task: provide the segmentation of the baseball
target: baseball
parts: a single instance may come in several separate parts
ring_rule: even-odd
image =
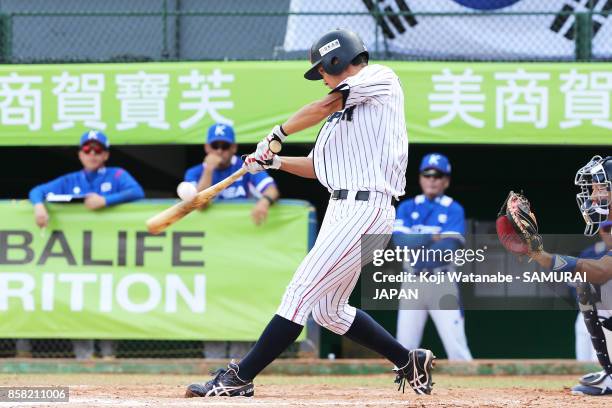
[[[185,201],[189,201],[193,200],[197,193],[196,187],[191,183],[189,182],[181,182],[177,187],[177,194],[181,200]]]

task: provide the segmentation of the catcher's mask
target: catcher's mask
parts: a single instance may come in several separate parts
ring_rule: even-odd
[[[586,223],[584,234],[588,236],[594,235],[599,231],[601,224],[608,220],[610,212],[610,191],[612,191],[612,155],[605,158],[598,156],[594,156],[585,166],[578,170],[575,179],[575,185],[580,187],[581,191],[576,196],[579,209]]]

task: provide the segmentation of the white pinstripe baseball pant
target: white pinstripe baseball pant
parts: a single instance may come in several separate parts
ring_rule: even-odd
[[[385,234],[386,239],[390,237],[395,219],[395,209],[390,203],[390,197],[384,200],[376,200],[372,198],[368,201],[330,200],[320,231],[315,244],[298,268],[286,290],[281,304],[277,310],[277,314],[296,323],[304,325],[311,311],[315,322],[335,333],[342,335],[351,327],[357,310],[348,304],[348,299],[358,280],[361,268],[361,235],[366,234]],[[388,239],[379,242],[377,246],[386,246]],[[376,202],[388,202],[388,205],[376,206]],[[377,196],[382,193],[370,193]]]

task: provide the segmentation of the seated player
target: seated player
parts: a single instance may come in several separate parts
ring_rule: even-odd
[[[204,149],[206,155],[202,163],[189,168],[185,173],[184,180],[193,183],[199,192],[224,179],[242,167],[243,161],[236,155],[237,149],[234,130],[230,125],[218,123],[211,126],[208,130],[206,143]],[[253,221],[256,225],[260,225],[266,220],[270,206],[274,204],[279,198],[279,192],[273,179],[265,171],[257,174],[247,174],[223,191],[216,199],[222,200],[233,199],[243,199],[253,197],[259,198],[251,212]]]
[[[81,170],[61,176],[49,182],[34,187],[29,194],[29,198],[33,205],[36,224],[42,228],[46,227],[49,221],[49,214],[45,206],[45,201],[83,201],[86,208],[93,210],[142,199],[144,195],[143,189],[133,177],[124,169],[117,167],[105,167],[106,162],[109,158],[109,140],[106,135],[99,131],[91,130],[81,136],[78,157],[83,167]],[[93,358],[94,346],[93,340],[73,340],[74,350],[77,359]],[[102,357],[110,358],[114,355],[113,342],[104,340],[100,342]],[[20,348],[30,348],[20,343]]]
[[[599,396],[612,394],[612,364],[611,360],[612,348],[612,250],[608,248],[604,255],[597,259],[577,258],[559,254],[549,254],[536,244],[536,249],[531,249],[528,255],[544,268],[559,272],[583,272],[586,276],[587,282],[579,284],[577,289],[579,305],[603,371],[586,375],[580,379],[580,383],[571,389],[574,394]],[[611,208],[612,196],[612,156],[605,157],[595,156],[576,173],[575,184],[582,190],[576,195],[579,209],[586,223],[585,235],[592,236],[612,220]],[[600,290],[595,289],[594,285],[599,285]],[[536,241],[542,239],[536,236]]]
[[[444,194],[450,183],[451,166],[447,157],[437,153],[431,153],[422,158],[419,181],[423,194],[402,202],[397,208],[397,217],[393,233],[393,244],[402,247],[418,248],[423,247],[434,250],[454,250],[463,247],[465,228],[464,210],[461,205],[450,197]],[[457,284],[448,281],[442,285],[422,284],[420,293],[429,295],[419,296],[419,301],[400,302],[398,314],[397,339],[407,349],[419,348],[428,315],[432,317],[445,349],[449,360],[471,360],[472,356],[468,347],[464,326],[464,317],[458,302],[455,309],[441,310],[441,299],[449,299],[449,294],[456,299],[460,299]],[[413,268],[403,269],[415,273],[433,273],[446,270],[452,266],[441,262],[418,262]],[[415,287],[415,284],[405,283],[404,286]]]

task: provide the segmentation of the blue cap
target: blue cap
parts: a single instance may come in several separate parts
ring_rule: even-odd
[[[600,227],[602,228],[606,228],[612,226],[612,220],[607,220],[609,221],[604,221],[601,225]]]
[[[438,171],[447,175],[451,175],[451,166],[449,161],[447,157],[439,153],[429,153],[423,157],[419,170],[421,173],[428,170],[433,169]]]
[[[208,128],[207,139],[207,143],[209,144],[217,141],[221,141],[233,144],[235,143],[235,136],[233,128],[227,124],[217,123]]]
[[[91,141],[96,141],[107,149],[111,146],[108,138],[105,134],[100,131],[91,130],[86,132],[81,136],[80,143],[81,147],[87,143]]]

